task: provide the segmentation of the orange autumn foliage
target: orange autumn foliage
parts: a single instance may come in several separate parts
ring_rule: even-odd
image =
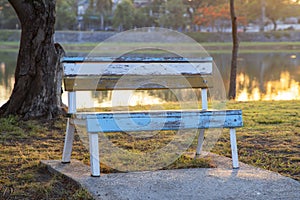
[[[230,8],[228,4],[224,4],[222,5],[214,6],[210,6],[198,8],[195,14],[194,21],[195,24],[199,25],[210,26],[214,26],[215,22],[218,20],[230,20]],[[237,19],[242,25],[246,25],[248,22],[247,17],[245,16],[236,16],[239,18]]]

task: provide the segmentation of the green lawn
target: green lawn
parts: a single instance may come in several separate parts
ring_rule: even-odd
[[[52,176],[44,167],[39,164],[39,161],[45,159],[61,159],[62,150],[64,138],[65,124],[66,120],[63,118],[51,121],[19,121],[17,117],[0,118],[0,199],[8,198],[13,199],[65,199],[69,197],[72,199],[87,199],[91,198],[87,193],[78,186],[64,178],[60,176]],[[268,102],[227,102],[227,108],[243,110],[244,127],[237,129],[237,137],[240,161],[262,168],[274,171],[290,177],[300,182],[300,101],[270,101]],[[117,134],[110,136],[114,142],[130,151],[150,151],[161,147],[173,138],[174,133],[170,132],[162,133],[148,139],[133,139],[123,134]],[[178,160],[169,166],[164,168],[169,169],[191,167],[213,167],[210,162],[209,158],[195,160],[182,155]],[[231,157],[229,137],[228,130],[224,130],[222,135],[214,147],[212,151],[225,156]],[[72,158],[78,159],[89,165],[89,155],[80,138],[76,136]],[[101,166],[102,172],[109,173],[117,172],[116,171],[102,164]],[[196,145],[196,139],[188,151],[194,152]],[[173,104],[169,104],[168,107],[177,107]]]
[[[241,161],[251,165],[277,172],[300,181],[300,101],[261,101],[257,102],[232,102],[228,103],[228,108],[237,109],[241,108],[243,112],[244,127],[237,130],[237,137],[240,160]],[[230,146],[228,134],[223,134],[213,151],[221,155],[230,156]]]
[[[288,53],[293,53],[300,52],[300,42],[241,42],[239,50],[240,53],[269,53],[273,52]],[[208,53],[231,53],[232,43],[228,42],[217,42],[213,43],[200,43]],[[62,44],[66,52],[84,52],[89,53],[99,44],[95,43],[64,43]],[[19,47],[19,42],[10,42],[0,41],[0,51],[11,52],[17,52]],[[180,44],[183,51],[190,53],[194,53],[200,50],[199,49],[195,49],[196,45],[194,44]],[[122,43],[124,44],[117,43],[105,44],[111,47],[120,46],[118,47],[127,46],[134,46],[137,45],[132,43],[128,44]],[[165,44],[153,43],[150,45],[159,47],[164,48]],[[138,43],[138,45],[142,47],[149,46],[149,44],[145,43]],[[107,54],[111,52],[104,51],[106,52],[98,52],[101,53]],[[115,48],[113,53],[117,53]],[[157,51],[157,53],[161,53],[161,51]],[[156,53],[153,50],[152,53]],[[176,43],[172,45],[177,45]]]

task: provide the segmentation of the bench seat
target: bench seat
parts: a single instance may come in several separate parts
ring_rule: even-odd
[[[242,110],[208,110],[204,111],[200,110],[165,110],[163,111],[137,111],[125,112],[127,111],[119,112],[77,113],[72,115],[73,118],[78,119],[86,120],[87,130],[90,133],[104,132],[141,131],[169,130],[190,129],[226,128],[241,127],[243,126],[242,117]]]

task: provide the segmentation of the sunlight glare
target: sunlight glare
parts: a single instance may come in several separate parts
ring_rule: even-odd
[[[255,80],[250,83],[250,77],[242,73],[237,76],[237,94],[236,101],[247,101],[270,100],[300,100],[300,83],[291,78],[290,72],[285,71],[280,74],[280,80],[268,81],[265,85],[266,91],[262,93],[258,85],[259,84]]]

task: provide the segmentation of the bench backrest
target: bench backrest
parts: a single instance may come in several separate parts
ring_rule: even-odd
[[[208,58],[190,59],[190,60],[179,58],[163,58],[165,59],[151,58],[138,59],[136,58],[123,58],[119,59],[107,58],[91,58],[87,59],[75,57],[63,58],[64,72],[64,83],[66,91],[106,90],[115,90],[142,89],[146,90],[170,88],[174,89],[193,88],[205,88],[212,87],[212,59]]]
[[[149,57],[145,58],[127,57],[116,58],[106,57],[82,58],[84,57],[64,57],[61,62],[63,63],[64,69],[64,84],[65,90],[69,92],[69,112],[73,113],[76,112],[75,95],[74,91],[117,90],[142,90],[167,89],[202,88],[202,108],[207,109],[207,89],[213,86],[212,74],[213,72],[213,61],[211,57],[201,58],[189,58],[191,59],[177,57],[163,58]]]

